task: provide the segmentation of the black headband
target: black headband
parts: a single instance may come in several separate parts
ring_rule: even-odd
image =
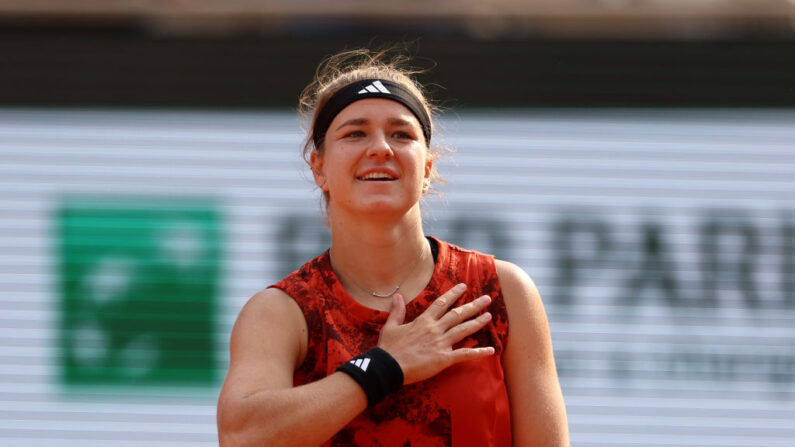
[[[431,123],[430,118],[423,104],[411,91],[400,85],[387,80],[369,79],[352,83],[338,90],[327,102],[317,115],[313,129],[313,138],[315,149],[319,148],[320,144],[324,139],[333,119],[346,107],[352,103],[361,99],[372,98],[386,98],[399,102],[408,108],[415,116],[421,125],[426,144],[430,146],[431,132]]]

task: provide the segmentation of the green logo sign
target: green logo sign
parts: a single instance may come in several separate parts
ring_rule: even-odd
[[[191,202],[66,200],[58,214],[61,311],[60,354],[62,378],[67,385],[191,385],[210,384],[215,380],[216,362],[214,341],[215,329],[214,317],[218,284],[220,251],[219,218],[213,204]]]

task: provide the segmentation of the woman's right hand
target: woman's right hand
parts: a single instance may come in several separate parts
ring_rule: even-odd
[[[494,347],[461,348],[453,349],[453,345],[482,328],[491,318],[489,311],[474,317],[491,303],[490,296],[484,296],[451,310],[449,308],[466,291],[466,285],[458,284],[436,299],[424,312],[411,322],[404,324],[406,306],[403,297],[399,294],[394,294],[389,316],[380,333],[378,346],[388,352],[400,364],[404,377],[404,385],[428,379],[455,363],[494,355]]]

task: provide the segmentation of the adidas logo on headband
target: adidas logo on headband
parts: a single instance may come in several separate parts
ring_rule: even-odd
[[[392,94],[378,79],[372,83],[359,91],[358,90],[358,94],[364,94],[369,92],[372,93],[376,93],[380,91],[381,93]]]

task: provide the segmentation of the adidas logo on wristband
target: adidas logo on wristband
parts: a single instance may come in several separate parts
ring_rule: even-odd
[[[371,359],[366,357],[364,358],[360,358],[352,360],[348,363],[351,363],[360,368],[361,370],[366,372],[368,367],[371,360]]]
[[[389,353],[378,347],[375,347],[339,366],[337,370],[348,375],[360,385],[367,397],[369,408],[381,401],[388,395],[401,387],[404,379],[402,370],[399,364]]]

